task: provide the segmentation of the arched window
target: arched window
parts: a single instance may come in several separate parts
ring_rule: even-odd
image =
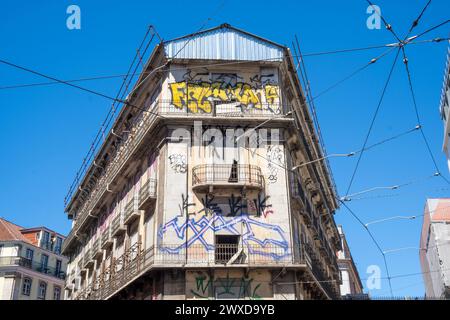
[[[28,277],[25,277],[23,280],[22,290],[22,294],[28,296],[30,296],[32,284],[32,279]]]
[[[45,282],[40,282],[39,284],[38,293],[38,297],[36,298],[40,299],[45,300],[46,295],[47,285]]]

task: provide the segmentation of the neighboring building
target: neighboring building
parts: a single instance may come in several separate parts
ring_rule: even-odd
[[[449,112],[450,104],[449,105],[450,99],[450,48],[449,46],[447,53],[446,68],[445,66],[443,86],[441,95],[440,106],[441,119],[443,120],[444,124],[444,133],[443,146],[443,150],[446,155],[449,169],[450,171],[450,151],[449,147],[450,131],[450,122],[449,118],[450,116]]]
[[[5,300],[33,300],[37,299],[46,300],[58,300],[63,299],[65,273],[67,265],[67,258],[61,255],[61,251],[63,243],[65,237],[55,232],[44,227],[31,228],[27,229],[14,224],[0,217],[0,299]]]
[[[321,159],[323,155],[296,71],[296,64],[288,48],[227,25],[161,43],[155,48],[126,106],[121,111],[92,163],[70,197],[66,210],[73,223],[73,227],[65,242],[63,252],[70,257],[66,295],[67,299],[257,299],[339,299],[340,276],[336,254],[341,249],[340,238],[333,216],[337,206],[335,189],[326,161],[317,161],[290,171],[301,163]],[[250,135],[251,146],[241,146],[249,139],[241,133],[257,126],[257,137]],[[202,143],[194,143],[202,136]]]
[[[423,223],[420,242],[420,260],[424,280],[426,297],[431,298],[450,298],[450,197],[443,199],[428,199],[425,205]]]
[[[341,244],[342,250],[339,251],[337,255],[338,257],[338,263],[341,275],[342,282],[340,286],[340,291],[341,295],[345,298],[358,297],[362,297],[363,291],[363,286],[360,279],[358,271],[356,267],[349,248],[345,235],[341,226],[339,224],[338,228],[341,240]]]

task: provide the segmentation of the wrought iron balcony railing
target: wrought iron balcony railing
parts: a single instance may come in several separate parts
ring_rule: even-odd
[[[113,240],[111,236],[111,227],[109,224],[103,231],[101,237],[101,248],[104,249],[108,249],[113,244]]]
[[[123,223],[123,215],[124,214],[120,213],[112,220],[111,227],[111,237],[115,237],[120,235],[126,232],[126,228],[124,224]]]
[[[124,210],[123,223],[125,225],[127,225],[134,221],[134,220],[139,218],[142,212],[138,207],[139,207],[139,203],[138,194],[137,194],[132,197],[132,198],[126,205]]]
[[[201,245],[192,245],[186,249],[185,245],[165,245],[153,246],[145,250],[140,250],[140,244],[136,244],[118,258],[113,260],[110,266],[97,276],[90,289],[82,288],[84,299],[105,299],[113,295],[131,281],[153,268],[196,267],[230,267],[234,266],[239,267],[245,266],[262,267],[295,267],[308,269],[318,282],[322,284],[322,289],[326,291],[328,296],[332,298],[338,298],[338,283],[329,277],[322,267],[323,263],[318,259],[318,255],[307,245],[291,248],[272,245],[268,246],[229,244],[217,244],[208,249]]]
[[[218,102],[210,101],[211,105],[209,109],[195,108],[189,108],[188,105],[194,106],[199,102],[190,100],[182,103],[176,103],[181,107],[178,107],[170,101],[160,101],[158,104],[158,109],[159,113],[165,116],[196,117],[271,117],[275,117],[286,114],[291,110],[291,106],[277,103],[262,103],[250,107],[235,101],[222,101]]]
[[[66,277],[66,273],[60,269],[53,267],[51,267],[38,261],[33,261],[24,257],[18,256],[8,256],[4,257],[0,257],[0,266],[19,266],[23,267],[48,275],[64,280]]]
[[[98,235],[96,239],[93,243],[91,250],[91,259],[93,260],[103,256],[103,251],[101,245],[101,237],[99,236]]]
[[[235,186],[262,189],[264,186],[264,179],[260,167],[253,165],[225,164],[203,164],[194,167],[192,170],[192,187],[195,189],[207,188],[211,186],[216,186],[231,187]]]
[[[140,210],[144,210],[148,208],[152,200],[156,199],[157,189],[157,183],[156,179],[153,179],[149,178],[141,187],[139,191],[139,203],[138,207]]]

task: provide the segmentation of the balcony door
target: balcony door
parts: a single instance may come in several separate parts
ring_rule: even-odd
[[[48,268],[48,259],[49,259],[48,255],[42,254],[41,256],[41,260],[40,267],[42,272],[47,272]]]

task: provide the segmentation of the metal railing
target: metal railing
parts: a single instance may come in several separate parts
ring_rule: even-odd
[[[123,215],[121,211],[112,221],[111,226],[111,236],[116,236],[114,235],[119,234],[124,230],[123,219]]]
[[[322,248],[331,264],[337,269],[337,264],[336,255],[334,254],[329,241],[326,236],[326,232],[323,230],[322,224],[319,218],[318,219],[318,214],[307,192],[303,188],[299,179],[294,176],[291,185],[291,190],[293,194],[293,197],[298,199],[303,206],[302,215],[306,218],[306,222],[310,225],[316,239],[320,241]]]
[[[242,185],[263,188],[264,184],[264,179],[260,167],[255,165],[223,164],[204,164],[193,167],[192,171],[192,187],[203,186],[212,184],[227,185]]]
[[[190,100],[188,101],[183,101],[175,104],[170,101],[160,101],[158,104],[158,112],[165,116],[214,117],[277,117],[285,114],[291,110],[291,106],[278,103],[259,103],[252,106],[233,101],[206,101],[205,104],[208,104],[206,108],[202,108],[197,101]]]
[[[304,244],[305,251],[311,260],[310,270],[316,279],[327,293],[330,298],[335,299],[340,296],[339,287],[336,285],[339,284],[338,279],[331,279],[327,274],[326,269],[325,271],[324,265],[319,258],[319,256],[313,249],[309,244]],[[334,285],[332,284],[333,280],[335,281]]]
[[[272,245],[268,246],[233,244],[218,244],[207,249],[202,245],[192,245],[187,248],[183,245],[164,245],[152,246],[145,250],[141,250],[141,245],[137,243],[129,249],[121,256],[112,260],[111,265],[96,277],[90,288],[80,288],[84,295],[83,299],[105,299],[113,295],[130,282],[151,269],[182,267],[218,267],[222,266],[253,267],[290,267],[308,268],[316,279],[331,298],[339,297],[337,281],[333,286],[332,280],[326,273],[318,256],[309,245],[291,248]]]
[[[87,248],[84,253],[83,262],[84,260],[83,267],[84,267],[90,264],[92,260],[91,259],[91,249],[89,248]]]
[[[132,214],[136,212],[138,209],[138,199],[137,195],[134,195],[131,200],[129,200],[124,209],[123,220],[124,222],[128,220]]]
[[[101,243],[101,239],[100,236],[97,236],[97,237],[93,243],[91,250],[91,259],[95,259],[101,253],[102,253]]]
[[[66,273],[63,271],[54,267],[50,267],[38,261],[33,261],[24,257],[18,256],[8,256],[4,257],[0,257],[0,266],[19,266],[23,267],[48,275],[64,280],[66,277]]]
[[[147,201],[152,198],[156,198],[157,188],[157,181],[158,180],[149,178],[141,187],[139,191],[139,207],[140,209],[144,207]]]
[[[101,235],[101,248],[107,248],[105,247],[109,244],[112,244],[111,231],[111,225],[108,225]]]
[[[315,213],[312,204],[311,206],[311,201],[308,196],[306,191],[304,190],[302,185],[299,179],[294,176],[292,181],[291,183],[291,187],[292,195],[295,199],[300,200],[301,205],[303,206],[303,210],[301,211],[302,215],[306,218],[306,223],[308,224],[312,222],[312,217]]]

